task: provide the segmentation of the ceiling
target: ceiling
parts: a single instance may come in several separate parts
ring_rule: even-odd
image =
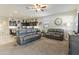
[[[72,4],[48,4],[48,5],[47,9],[43,12],[39,11],[40,12],[37,12],[33,9],[27,9],[24,7],[32,7],[32,5],[30,4],[0,4],[0,16],[4,16],[9,17],[11,16],[16,17],[40,17],[49,15],[57,13],[70,11],[75,9],[77,6],[78,5]]]

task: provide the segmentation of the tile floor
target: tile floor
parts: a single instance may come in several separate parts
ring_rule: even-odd
[[[57,40],[49,39],[43,37],[40,39],[35,41],[28,44],[21,46],[15,44],[17,43],[11,43],[4,45],[0,45],[0,55],[67,55],[68,53],[68,41],[67,40],[61,41]]]

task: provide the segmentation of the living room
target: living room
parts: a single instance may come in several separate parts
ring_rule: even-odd
[[[73,35],[76,36],[78,31],[78,13],[79,5],[75,4],[46,4],[17,4],[3,4],[1,5],[0,6],[0,19],[1,17],[0,24],[0,54],[22,54],[20,55],[28,54],[26,55],[31,54],[36,54],[40,55],[39,54],[53,55],[57,54],[55,55],[68,55],[70,46],[69,40],[69,36]]]

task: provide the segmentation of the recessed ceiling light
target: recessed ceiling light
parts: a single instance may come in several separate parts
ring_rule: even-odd
[[[26,18],[25,16],[24,18]]]
[[[8,15],[11,17],[13,17],[13,14]]]
[[[17,14],[19,12],[16,10],[14,10],[14,13]]]

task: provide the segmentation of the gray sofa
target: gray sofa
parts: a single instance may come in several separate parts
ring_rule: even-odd
[[[48,29],[47,33],[45,35],[46,38],[48,38],[60,40],[62,41],[64,38],[64,30],[62,29]]]
[[[36,29],[23,29],[25,30],[21,30],[17,31],[17,42],[19,45],[23,45],[33,41],[37,40],[41,38],[41,34],[40,31],[39,31]]]

